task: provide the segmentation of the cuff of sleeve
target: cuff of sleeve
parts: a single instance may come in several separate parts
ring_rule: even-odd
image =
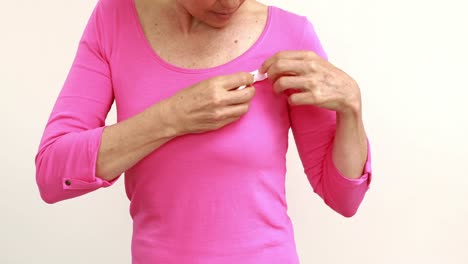
[[[371,154],[371,150],[369,140],[370,139],[366,138],[367,144],[367,158],[364,166],[362,175],[358,178],[353,179],[345,176],[340,172],[333,161],[332,154],[333,147],[332,149],[333,143],[331,146],[328,153],[327,157],[328,171],[336,183],[353,187],[360,186],[364,184],[367,185],[367,189],[369,189],[372,178]]]
[[[88,149],[87,166],[84,166],[83,170],[80,176],[76,177],[67,177],[63,178],[62,185],[64,189],[75,190],[84,190],[97,189],[103,187],[108,187],[112,185],[117,181],[120,176],[110,181],[105,180],[96,176],[96,168],[98,153],[101,142],[104,127],[100,127],[87,131],[89,132]]]

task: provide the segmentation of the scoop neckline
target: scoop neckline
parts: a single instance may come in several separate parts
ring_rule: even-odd
[[[135,0],[129,0],[131,4],[131,14],[133,19],[133,23],[136,29],[139,39],[142,43],[146,52],[155,60],[161,65],[169,69],[177,72],[193,74],[200,73],[204,73],[218,70],[225,67],[229,66],[237,62],[247,56],[251,53],[258,47],[265,37],[270,27],[273,8],[271,5],[267,5],[267,19],[264,27],[261,34],[254,43],[254,44],[241,54],[233,59],[220,65],[204,68],[187,68],[178,66],[168,62],[159,56],[155,50],[152,47],[148,39],[144,33],[143,27],[139,18],[136,6]]]

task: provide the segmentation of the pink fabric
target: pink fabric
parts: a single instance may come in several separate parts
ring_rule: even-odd
[[[216,131],[181,136],[167,143],[125,172],[126,193],[131,202],[130,213],[133,220],[132,257],[133,263],[200,263],[287,264],[298,263],[292,225],[288,215],[285,194],[286,153],[288,146],[288,130],[292,129],[306,175],[314,191],[336,212],[349,217],[355,213],[369,187],[371,176],[370,153],[360,179],[348,179],[341,174],[330,159],[335,129],[335,112],[310,106],[288,107],[286,94],[276,95],[268,79],[255,84],[256,93],[248,113],[238,121]],[[270,5],[267,26],[259,39],[252,48],[237,58],[221,66],[204,69],[186,69],[168,64],[156,55],[145,38],[138,20],[133,0],[100,0],[93,12],[81,39],[75,59],[48,121],[35,159],[37,183],[43,200],[52,203],[79,196],[103,187],[109,187],[121,176],[110,183],[95,176],[96,161],[105,119],[115,99],[119,122],[131,117],[157,102],[192,84],[214,76],[258,69],[266,59],[281,50],[312,50],[327,59],[311,23],[306,18]]]

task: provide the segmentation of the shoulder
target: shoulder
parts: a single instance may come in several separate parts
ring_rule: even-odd
[[[112,22],[110,23],[115,23],[117,19],[127,16],[131,14],[131,10],[134,9],[135,4],[134,0],[98,0],[95,5],[94,12],[99,18],[107,23]]]
[[[297,14],[293,12],[274,5],[267,5],[257,1],[253,1],[249,6],[251,12],[256,16],[263,16],[265,11],[268,10],[268,16],[271,21],[270,22],[287,27],[302,27],[305,23],[307,21],[307,17]]]
[[[119,31],[119,27],[125,22],[127,16],[128,18],[129,9],[133,0],[98,0],[96,3],[88,22],[88,28],[84,36],[85,40],[97,42],[102,52],[109,56],[110,56],[112,48],[112,43]]]
[[[269,6],[270,14],[270,21],[269,25],[271,34],[275,35],[275,39],[279,40],[289,48],[292,49],[300,49],[300,42],[301,44],[304,37],[304,33],[306,26],[308,26],[309,21],[307,17],[282,8],[275,6]]]
[[[118,30],[119,27],[128,22],[132,15],[135,8],[135,0],[97,0],[93,13],[101,27],[106,31],[113,30]]]
[[[281,22],[288,25],[289,26],[303,26],[306,21],[307,21],[307,17],[282,8],[277,6],[270,6],[271,10],[275,13],[276,19],[280,20]]]
[[[116,14],[116,12],[124,10],[128,10],[131,6],[133,0],[98,0],[96,4],[96,8],[95,9],[101,14],[105,16],[114,15]]]
[[[272,22],[277,31],[286,36],[290,39],[291,45],[293,45],[295,49],[302,50],[311,50],[315,52],[323,58],[328,59],[317,34],[316,29],[312,21],[306,16],[297,14],[293,12],[274,6],[272,6],[271,9],[274,14],[274,18],[272,18]]]

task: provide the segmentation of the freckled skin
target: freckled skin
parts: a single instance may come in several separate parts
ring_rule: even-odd
[[[155,52],[164,60],[174,65],[185,68],[206,68],[221,65],[237,57],[250,48],[262,33],[267,19],[267,6],[256,1],[248,0],[231,1],[208,0],[162,0],[158,1],[150,0],[136,0],[136,5],[144,32]],[[219,19],[214,12],[227,12],[229,11],[235,12],[227,19]]]

